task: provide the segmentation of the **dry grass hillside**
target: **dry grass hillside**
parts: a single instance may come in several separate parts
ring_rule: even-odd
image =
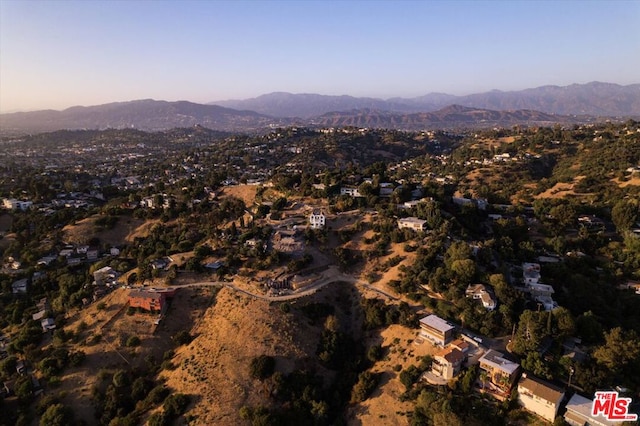
[[[61,386],[59,390],[64,392],[66,404],[73,408],[76,418],[90,424],[95,424],[94,409],[91,399],[93,387],[98,383],[100,370],[112,372],[118,369],[127,369],[143,367],[150,359],[161,362],[164,352],[174,347],[172,338],[178,331],[191,329],[214,299],[215,292],[214,288],[186,288],[178,291],[169,310],[165,321],[158,326],[153,325],[157,315],[138,313],[127,315],[128,289],[117,289],[97,303],[75,313],[67,319],[66,329],[79,333],[78,343],[69,346],[70,351],[84,351],[87,359],[78,367],[67,369],[61,379]],[[141,342],[138,347],[126,347],[126,340],[132,336],[137,336]]]
[[[296,308],[307,303],[323,301],[336,303],[336,298],[347,304],[341,312],[352,311],[351,302],[357,291],[350,284],[334,283],[312,296],[295,301],[289,314],[282,312],[278,304],[252,298],[225,288],[218,293],[215,305],[208,310],[194,328],[192,332],[196,337],[190,344],[179,349],[173,359],[176,369],[162,372],[168,386],[178,392],[193,395],[195,402],[187,414],[196,424],[211,425],[236,425],[242,423],[238,413],[243,406],[268,406],[273,402],[270,398],[270,385],[251,378],[249,365],[253,358],[262,355],[273,356],[276,360],[276,371],[286,374],[296,369],[313,369],[330,380],[333,373],[317,365],[315,354],[322,326],[313,324]],[[359,327],[349,323],[348,315],[342,315],[341,322],[345,328],[359,331]],[[357,321],[358,317],[354,315],[352,319]]]
[[[137,219],[129,217],[121,217],[112,229],[102,230],[97,228],[95,224],[98,214],[94,216],[84,219],[72,225],[68,225],[63,228],[64,240],[69,243],[82,244],[86,244],[92,238],[98,238],[101,243],[106,243],[115,246],[133,242],[136,237],[146,237],[153,225],[161,222],[158,220],[149,220]]]

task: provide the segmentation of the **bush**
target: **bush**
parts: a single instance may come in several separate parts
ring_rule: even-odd
[[[250,373],[253,378],[257,379],[262,381],[269,377],[274,373],[275,367],[275,360],[272,356],[262,355],[261,356],[253,358],[250,365]]]
[[[351,403],[356,403],[364,401],[372,391],[376,388],[378,381],[378,376],[368,371],[365,371],[358,376],[358,381],[354,387],[352,391],[351,398]]]
[[[190,343],[193,339],[193,337],[190,333],[185,330],[183,330],[174,335],[173,340],[179,345],[186,345]]]
[[[141,341],[139,337],[137,336],[132,336],[127,339],[126,344],[127,347],[135,347],[140,345],[141,343]]]
[[[184,394],[179,393],[177,394],[171,395],[165,399],[163,406],[164,408],[165,416],[169,418],[173,418],[177,417],[185,412],[190,400],[189,396]]]
[[[381,345],[373,345],[368,349],[367,354],[367,359],[372,363],[382,358],[383,352]]]

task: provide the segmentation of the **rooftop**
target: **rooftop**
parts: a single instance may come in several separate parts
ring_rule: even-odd
[[[444,333],[455,328],[455,327],[443,319],[435,315],[430,315],[421,319],[420,320],[420,324],[423,324],[427,326],[435,329]]]
[[[519,367],[519,364],[510,360],[506,359],[503,354],[497,351],[493,350],[489,350],[480,358],[480,362],[487,364],[504,372],[510,375],[514,373]]]
[[[533,376],[529,376],[525,373],[519,383],[518,387],[523,388],[529,391],[534,395],[544,400],[554,402],[558,401],[564,393],[564,390],[558,387]]]

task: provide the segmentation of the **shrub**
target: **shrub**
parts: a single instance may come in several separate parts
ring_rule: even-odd
[[[183,330],[174,335],[173,340],[179,345],[184,345],[188,344],[193,340],[193,336],[187,331]]]
[[[275,365],[275,360],[272,356],[262,355],[261,356],[253,358],[250,365],[250,373],[253,378],[257,379],[262,381],[269,377],[274,373]]]
[[[126,344],[127,347],[135,347],[140,345],[141,343],[141,341],[139,337],[137,336],[132,336],[127,339]]]

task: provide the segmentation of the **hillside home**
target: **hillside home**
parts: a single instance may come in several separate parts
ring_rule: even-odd
[[[419,335],[431,341],[436,345],[445,346],[453,339],[455,331],[455,326],[449,323],[443,319],[433,314],[419,320],[421,330]]]
[[[45,332],[52,331],[56,329],[56,326],[53,318],[45,318],[41,320],[41,325],[43,332]]]
[[[395,189],[395,185],[392,183],[384,182],[386,183],[380,183],[379,196],[382,197],[390,197],[393,193]]]
[[[432,373],[448,380],[456,376],[459,372],[466,355],[456,348],[451,347],[443,349],[434,355],[432,366]]]
[[[476,207],[482,211],[486,210],[489,204],[486,199],[478,198],[469,199],[469,198],[456,197],[452,197],[452,202],[456,205],[460,206],[471,205]]]
[[[362,197],[362,196],[359,192],[358,188],[354,187],[341,187],[340,191],[340,195],[348,195],[352,197]]]
[[[482,356],[479,360],[480,369],[486,372],[491,383],[503,391],[509,391],[515,382],[520,370],[520,365],[517,363],[505,358],[503,354],[494,350],[490,350],[485,353]]]
[[[401,229],[408,228],[419,232],[423,231],[427,228],[427,224],[426,220],[419,219],[415,217],[409,217],[405,218],[398,219],[398,228]]]
[[[620,422],[605,421],[605,418],[601,416],[596,417],[592,416],[592,410],[593,400],[589,399],[577,394],[574,394],[566,405],[566,410],[564,417],[565,422],[572,426],[611,426]]]
[[[12,283],[12,293],[15,294],[26,294],[27,292],[28,284],[28,280],[27,278],[23,278]]]
[[[325,214],[321,211],[317,210],[314,210],[310,215],[309,217],[309,221],[311,228],[316,229],[321,229],[325,227],[326,223],[326,218]]]
[[[484,308],[490,311],[494,310],[497,304],[496,300],[483,284],[475,284],[468,286],[465,292],[466,297],[474,298],[472,299],[476,300],[480,300]]]
[[[536,414],[550,422],[554,421],[561,403],[565,394],[564,390],[538,378],[524,373],[518,384],[517,390],[518,392],[518,403],[527,410]]]
[[[541,277],[540,272],[540,264],[536,263],[528,263],[526,262],[522,264],[523,274],[523,281],[525,285],[533,284],[537,284]]]
[[[156,311],[162,311],[165,306],[166,302],[166,295],[160,292],[140,291],[135,291],[129,292],[129,303],[130,307],[137,308],[141,308],[145,310],[153,312]]]
[[[114,282],[118,275],[118,274],[112,267],[106,266],[97,270],[93,274],[95,282],[95,285],[102,286],[107,285],[105,284]]]
[[[33,201],[23,201],[15,199],[3,198],[3,208],[10,210],[18,210],[25,211],[33,206]]]

